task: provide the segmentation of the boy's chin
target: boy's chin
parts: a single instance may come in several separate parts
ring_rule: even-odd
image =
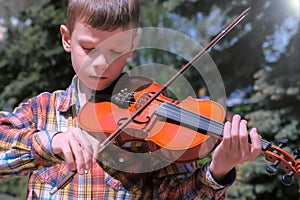
[[[111,84],[101,84],[94,86],[90,87],[91,90],[94,91],[102,91],[107,89],[110,85]]]
[[[86,84],[89,89],[93,91],[98,91],[105,90],[108,86],[109,88],[110,83],[107,83],[107,81],[99,81],[99,82],[95,84],[95,83]]]

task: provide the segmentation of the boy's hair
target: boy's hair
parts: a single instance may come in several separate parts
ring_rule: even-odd
[[[140,9],[138,0],[69,0],[66,21],[66,25],[72,34],[74,27],[76,21],[78,20],[87,24],[94,28],[100,29],[104,31],[112,31],[119,28],[123,28],[125,30],[131,28],[137,28],[139,21],[139,13]]]

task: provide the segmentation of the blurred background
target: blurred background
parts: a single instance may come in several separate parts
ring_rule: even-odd
[[[300,69],[299,0],[225,0],[221,1],[213,0],[141,0],[142,11],[141,20],[141,27],[163,27],[178,31],[189,36],[204,46],[233,19],[245,9],[251,7],[250,12],[245,19],[215,46],[209,53],[221,74],[226,90],[226,109],[229,116],[237,112],[250,121],[248,125],[257,127],[262,137],[276,144],[282,138],[288,138],[289,142],[284,149],[292,154],[294,149],[300,149]],[[44,91],[52,91],[66,88],[70,83],[74,73],[70,64],[69,55],[64,52],[60,42],[59,25],[64,23],[67,1],[47,0],[0,0],[0,110],[10,111],[21,102]],[[283,173],[280,169],[276,175],[269,176],[265,169],[269,164],[262,154],[256,161],[238,166],[238,179],[228,192],[228,199],[300,199],[300,180],[295,180],[289,188],[281,183]],[[137,52],[128,65],[131,68],[149,62],[161,63],[178,69],[187,61],[180,57],[152,49],[147,51]],[[0,180],[0,199],[26,199],[26,191],[27,177]],[[205,83],[201,78],[191,71],[187,71],[185,75],[200,98],[209,96]],[[182,91],[186,86],[182,85]]]

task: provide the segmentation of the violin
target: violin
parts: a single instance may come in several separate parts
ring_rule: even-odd
[[[192,59],[184,66],[170,79],[164,85],[160,85],[147,79],[139,77],[121,79],[114,81],[121,83],[121,89],[116,89],[117,93],[96,93],[93,98],[83,106],[78,116],[78,121],[80,128],[91,133],[103,134],[105,137],[100,146],[98,160],[102,155],[113,157],[110,153],[116,151],[119,159],[114,165],[109,165],[117,170],[128,156],[128,152],[120,151],[120,147],[124,146],[129,142],[141,141],[146,143],[149,151],[143,154],[133,161],[147,164],[142,166],[145,167],[148,163],[152,170],[156,167],[160,168],[174,162],[189,162],[197,160],[206,156],[213,151],[222,139],[224,125],[222,123],[225,117],[225,112],[223,107],[215,101],[196,99],[189,97],[181,101],[175,100],[167,97],[166,91],[172,82],[182,74],[199,58],[213,46],[237,24],[244,18],[250,9],[248,7],[210,42]],[[294,157],[281,148],[287,143],[286,139],[281,140],[279,145],[276,146],[262,138],[262,151],[264,152],[266,160],[273,163],[267,167],[267,172],[274,174],[277,170],[277,166],[287,173],[282,178],[283,184],[288,185],[292,184],[293,178],[300,179],[300,150],[294,150]],[[70,182],[77,172],[73,170],[56,185],[50,192],[51,195],[55,194],[58,190]],[[123,87],[125,82],[130,83],[127,87]],[[126,166],[130,165],[133,162],[129,158],[130,162]],[[115,83],[109,87],[115,87]],[[106,158],[101,160],[106,162]],[[126,156],[122,157],[125,152]]]
[[[161,94],[153,100],[151,104],[130,123],[122,131],[113,141],[116,146],[121,147],[128,142],[137,141],[146,141],[151,156],[154,151],[156,158],[161,156],[160,160],[169,160],[170,162],[189,162],[198,160],[206,156],[213,151],[222,139],[224,126],[223,122],[225,118],[225,110],[220,104],[211,100],[203,99],[195,99],[189,96],[182,101],[172,99],[163,94]],[[108,135],[114,132],[121,126],[123,122],[129,118],[155,94],[162,86],[145,78],[139,77],[133,77],[123,81],[128,83],[139,84],[122,90],[116,94],[109,95],[97,94],[91,101],[86,103],[81,110],[78,117],[79,126],[86,131],[94,133],[103,133]],[[287,173],[282,177],[282,182],[286,185],[291,185],[293,177],[300,180],[300,159],[300,150],[295,150],[294,157],[281,148],[289,141],[285,139],[280,140],[279,147],[264,139],[261,139],[262,149],[266,160],[273,163],[266,168],[268,173],[273,174],[277,171],[277,166]],[[143,167],[150,166],[153,161],[149,155],[147,158],[142,160],[146,162]],[[119,163],[110,167],[125,169]],[[116,156],[121,156],[123,152],[117,151]],[[119,84],[124,87],[124,83]],[[134,87],[134,92],[131,91]]]
[[[213,101],[207,100],[196,99],[189,97],[182,101],[172,99],[163,94],[157,96],[145,110],[132,120],[112,142],[119,147],[121,147],[128,142],[135,141],[145,141],[151,153],[155,152],[159,156],[171,161],[182,162],[189,162],[197,160],[206,156],[216,147],[223,133],[223,126],[221,123],[225,117],[225,111],[221,105]],[[78,116],[78,124],[80,128],[90,133],[100,133],[104,134],[108,137],[115,131],[156,93],[162,86],[143,77],[134,77],[130,78],[126,74],[122,76],[122,82],[117,85],[113,84],[114,88],[120,88],[129,83],[129,86],[123,89],[115,89],[117,94],[97,93],[82,108]],[[217,137],[208,137],[207,132]]]

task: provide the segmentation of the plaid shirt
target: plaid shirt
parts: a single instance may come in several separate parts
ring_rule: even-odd
[[[200,168],[196,167],[195,163],[183,164],[172,164],[159,170],[138,175],[138,178],[124,172],[116,171],[95,163],[88,174],[84,175],[76,175],[72,181],[65,187],[52,196],[48,193],[68,172],[67,164],[52,153],[51,143],[53,137],[56,133],[65,131],[70,127],[77,127],[75,117],[80,108],[76,87],[77,78],[74,78],[70,87],[63,91],[56,91],[52,94],[48,93],[43,93],[23,103],[11,113],[4,112],[0,112],[0,178],[4,178],[29,175],[28,192],[28,199],[98,199],[200,199],[224,199],[227,189],[233,182],[235,178],[235,170],[232,170],[227,176],[226,181],[223,185],[219,185],[212,178],[207,164]]]

